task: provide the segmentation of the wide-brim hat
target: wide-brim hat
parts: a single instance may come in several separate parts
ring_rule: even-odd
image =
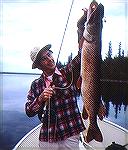
[[[37,57],[42,51],[45,51],[50,50],[51,46],[51,44],[49,44],[43,47],[44,48],[36,47],[35,47],[31,50],[30,55],[31,60],[33,61],[32,68],[33,69],[37,68],[37,63],[36,65]]]

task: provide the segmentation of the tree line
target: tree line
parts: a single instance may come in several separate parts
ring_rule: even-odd
[[[101,63],[101,79],[117,80],[128,81],[128,56],[125,56],[124,54],[124,50],[122,48],[121,42],[119,42],[119,46],[117,55],[113,58],[112,56],[113,54],[112,43],[110,40],[109,44],[108,51],[104,60],[102,58]],[[57,65],[58,68],[62,68],[63,67],[72,60],[72,52],[68,57],[67,63],[66,61],[63,65],[60,60]]]
[[[124,51],[122,48],[121,41],[119,44],[118,53],[113,58],[113,54],[112,43],[110,40],[109,44],[108,51],[104,60],[102,58],[101,61],[101,80],[104,80],[102,81],[101,82],[101,90],[102,100],[106,103],[107,113],[109,112],[109,102],[111,101],[115,107],[115,117],[117,116],[117,112],[119,111],[122,104],[125,106],[124,110],[126,111],[126,106],[128,105],[128,100],[127,102],[128,96],[128,56],[126,56],[124,55]],[[58,63],[58,67],[60,68],[65,66],[66,64],[72,60],[72,53],[71,53],[68,58],[67,63],[62,64],[61,62]]]
[[[110,40],[109,45],[109,47],[107,55],[105,59],[103,60],[102,61],[101,67],[102,77],[104,79],[120,80],[127,81],[128,79],[128,56],[124,56],[124,50],[122,49],[121,42],[119,44],[118,53],[113,59],[112,56],[112,52],[113,54],[112,47],[112,43]]]

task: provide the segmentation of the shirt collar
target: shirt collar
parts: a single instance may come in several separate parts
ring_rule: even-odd
[[[59,71],[57,67],[55,69],[55,73],[58,75],[62,75],[60,71]]]
[[[55,71],[56,74],[61,76],[62,75],[58,68],[56,66]],[[47,78],[52,78],[53,74],[51,76],[47,76],[47,77],[45,76],[47,75],[43,74],[44,77]]]

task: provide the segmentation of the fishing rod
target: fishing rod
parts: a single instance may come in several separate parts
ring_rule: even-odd
[[[67,29],[70,17],[73,6],[75,0],[72,0],[70,8],[68,15],[68,16],[65,27],[64,31],[61,42],[58,54],[57,58],[56,65],[57,66],[59,60],[60,52],[61,52],[63,43]],[[72,77],[71,82],[68,86],[64,87],[54,87],[54,89],[62,89],[63,90],[68,88],[72,85],[73,81],[73,70],[72,73]],[[72,70],[72,65],[71,68]]]
[[[67,20],[64,31],[62,38],[62,39],[59,50],[57,58],[56,65],[57,66],[60,54],[62,47],[65,36],[68,24],[70,17],[73,6],[75,0],[72,0],[71,6],[69,11]]]
[[[66,32],[67,28],[71,13],[73,6],[75,0],[72,0],[71,6],[69,12],[67,20],[64,31],[62,38],[62,39],[59,50],[57,58],[56,65],[57,66],[60,54],[62,47]],[[50,115],[51,107],[50,106],[51,100],[49,96],[48,105],[48,142],[50,139],[50,119],[51,113]],[[72,80],[71,83],[68,87],[54,87],[54,89],[66,89],[71,86],[72,82],[73,82],[73,78]],[[56,121],[55,126],[55,130],[54,137],[55,139],[55,136],[57,128],[56,129],[57,123],[57,116],[55,113],[56,118],[55,116],[55,123]],[[73,72],[72,75],[73,77]]]

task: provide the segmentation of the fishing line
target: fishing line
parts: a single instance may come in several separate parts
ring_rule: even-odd
[[[74,0],[72,0],[71,6],[69,12],[67,20],[64,31],[61,43],[57,58],[56,65],[57,66],[59,58],[63,43],[67,28],[68,24],[72,9],[74,2]],[[50,139],[50,114],[51,108],[50,107],[50,103],[51,101],[49,96],[48,105],[48,143]],[[70,87],[73,82],[73,70],[72,72],[72,79],[70,85],[66,87],[54,87],[54,89],[66,89]],[[55,118],[55,123],[54,138],[55,138],[57,127],[56,128],[57,124],[57,115],[55,112],[56,120]],[[72,66],[71,67],[72,69]]]
[[[69,12],[67,20],[64,31],[61,43],[60,47],[57,58],[56,64],[57,66],[60,54],[62,47],[65,36],[65,35],[67,28],[69,20],[71,13],[74,2],[74,0],[72,0],[71,6]]]
[[[67,20],[64,31],[61,43],[60,47],[57,58],[56,65],[57,66],[60,54],[62,47],[65,36],[67,28],[69,21],[71,13],[73,6],[75,0],[72,0],[71,6],[69,12]],[[71,80],[71,82],[68,86],[64,87],[56,87],[53,89],[61,89],[62,90],[67,89],[72,85],[73,81],[73,70],[71,70],[72,73],[71,77],[72,75]],[[71,65],[71,69],[72,69],[72,63]]]
[[[71,81],[69,85],[64,87],[54,87],[54,89],[58,89],[63,90],[68,89],[70,86],[71,88],[71,86],[73,82],[73,76],[72,63],[71,66]]]

